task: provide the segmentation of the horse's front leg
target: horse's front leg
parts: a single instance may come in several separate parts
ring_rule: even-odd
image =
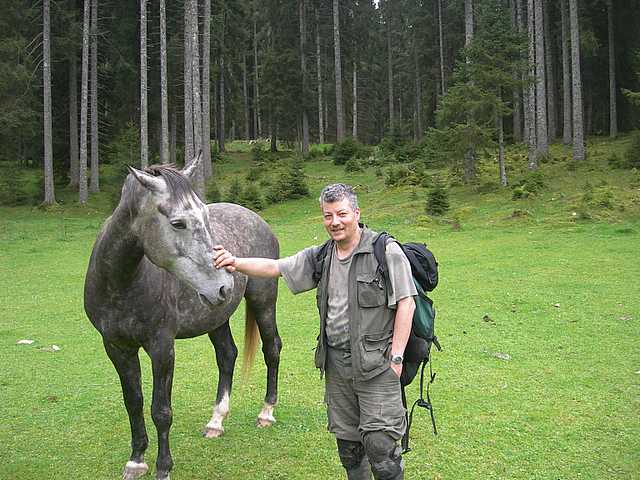
[[[168,480],[173,464],[169,442],[169,434],[172,423],[171,395],[174,366],[174,337],[165,337],[158,339],[151,344],[147,351],[151,358],[153,377],[153,393],[151,413],[157,431],[158,445],[158,454],[156,462],[156,480]]]
[[[144,460],[144,454],[148,445],[148,439],[144,421],[140,366],[138,354],[138,348],[123,348],[110,342],[105,339],[103,343],[107,354],[116,369],[120,379],[125,406],[129,417],[131,432],[131,444],[132,450],[129,460],[124,467],[123,480],[133,480],[147,473],[148,467]]]
[[[226,322],[213,332],[209,334],[210,339],[214,347],[219,374],[218,386],[216,399],[211,419],[206,426],[204,432],[204,436],[208,438],[215,438],[221,436],[224,432],[223,422],[230,410],[230,399],[235,363],[237,357],[238,351],[231,334],[229,323]]]

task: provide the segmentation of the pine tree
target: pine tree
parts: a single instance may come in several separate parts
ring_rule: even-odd
[[[44,97],[44,177],[45,183],[44,200],[44,204],[55,204],[55,197],[53,175],[52,128],[51,83],[50,25],[50,5],[49,0],[43,0],[43,75]]]

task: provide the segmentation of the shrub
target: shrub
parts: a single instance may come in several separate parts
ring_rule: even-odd
[[[302,160],[299,156],[291,162],[287,170],[269,190],[266,195],[266,201],[270,203],[277,203],[289,199],[298,199],[309,195],[309,189],[306,182],[306,177],[302,165]]]
[[[364,170],[361,164],[357,159],[353,158],[352,158],[345,163],[345,171],[348,173],[362,172]]]
[[[217,203],[221,201],[221,194],[217,184],[215,181],[211,181],[206,185],[206,189],[205,193],[207,201],[213,203]]]
[[[242,205],[253,210],[260,210],[264,207],[264,203],[259,191],[257,187],[254,183],[249,183],[242,194],[240,201],[241,205]]]
[[[640,130],[635,130],[631,135],[631,142],[626,152],[626,168],[640,168]]]
[[[411,175],[409,168],[403,165],[394,167],[394,165],[387,170],[387,174],[385,180],[385,185],[389,187],[401,185],[405,185],[409,183],[409,179]]]
[[[620,169],[625,167],[625,162],[620,159],[616,153],[617,152],[613,152],[609,157],[608,162],[609,167],[613,168],[614,169]]]
[[[428,192],[427,196],[426,211],[427,214],[435,216],[440,216],[446,213],[449,209],[448,191],[443,182],[437,178],[432,187]]]
[[[0,165],[0,205],[13,206],[24,205],[29,204],[33,205],[38,203],[42,200],[39,196],[39,188],[35,188],[29,189],[27,184],[24,180],[24,176],[18,164],[14,162],[3,162]]]
[[[241,186],[240,180],[235,176],[229,187],[227,195],[225,199],[226,202],[240,204],[243,193],[242,184]]]
[[[261,144],[260,143],[256,143],[252,146],[251,151],[251,156],[252,160],[256,163],[262,162],[264,158],[264,150]]]
[[[342,142],[334,146],[332,153],[335,165],[345,165],[349,160],[366,156],[367,150],[360,142],[350,137],[348,137]]]
[[[513,189],[513,199],[528,198],[531,194],[535,194],[546,188],[546,180],[541,170],[534,170],[527,173],[514,184]]]

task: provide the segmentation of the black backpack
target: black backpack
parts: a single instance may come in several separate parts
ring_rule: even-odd
[[[378,272],[385,277],[385,282],[389,282],[385,252],[388,241],[395,241],[403,251],[410,263],[414,282],[418,294],[415,299],[416,307],[413,319],[412,331],[405,350],[401,380],[403,406],[407,409],[405,387],[411,383],[420,369],[420,396],[413,404],[407,418],[407,429],[402,441],[403,453],[410,451],[409,444],[409,433],[415,407],[426,408],[430,413],[434,434],[437,434],[434,411],[430,400],[429,385],[436,379],[429,361],[432,344],[440,351],[441,347],[434,330],[436,311],[431,300],[426,293],[435,289],[438,282],[438,265],[434,255],[423,243],[408,243],[402,244],[385,232],[381,232],[376,238],[373,244],[375,257],[378,263]],[[429,362],[429,376],[426,389],[426,400],[424,385],[424,369]]]

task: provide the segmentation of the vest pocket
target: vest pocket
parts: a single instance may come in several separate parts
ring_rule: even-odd
[[[386,304],[386,293],[383,280],[374,275],[369,274],[365,275],[357,275],[357,294],[359,306],[365,308],[379,307]]]
[[[388,355],[387,355],[391,345],[392,334],[387,332],[364,334],[361,338],[360,346],[361,362],[362,369],[365,373],[376,369],[382,366],[387,360]]]

